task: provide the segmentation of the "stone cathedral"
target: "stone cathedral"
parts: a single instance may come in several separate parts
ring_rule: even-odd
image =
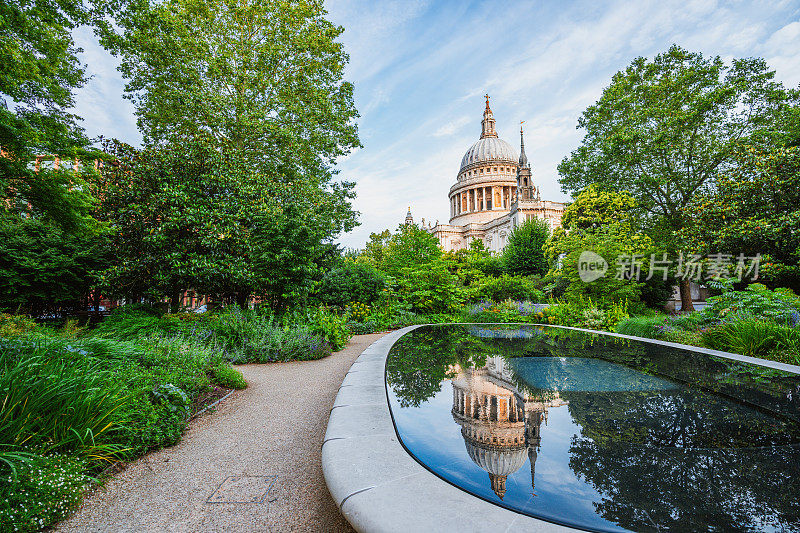
[[[422,227],[437,237],[442,248],[447,251],[456,250],[467,247],[474,238],[482,241],[489,250],[496,253],[502,251],[512,230],[528,219],[537,218],[545,220],[553,229],[558,227],[565,207],[564,203],[541,199],[539,188],[534,185],[530,164],[525,153],[522,128],[520,128],[520,152],[519,157],[509,143],[499,138],[495,128],[495,122],[487,94],[480,139],[469,148],[462,159],[456,182],[449,190],[450,218],[448,224],[425,225],[423,221]],[[414,223],[409,209],[405,223]]]

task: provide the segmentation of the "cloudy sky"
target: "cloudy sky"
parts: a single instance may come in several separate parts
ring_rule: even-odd
[[[346,77],[355,84],[362,148],[340,162],[341,178],[356,182],[361,225],[340,239],[345,246],[361,248],[371,232],[397,227],[409,206],[417,220],[446,221],[449,213],[447,191],[455,180],[462,155],[479,136],[484,94],[489,93],[500,136],[517,147],[519,122],[526,120],[526,149],[544,199],[567,200],[557,181],[557,163],[579,144],[582,134],[575,127],[581,111],[596,101],[614,73],[628,65],[637,56],[651,57],[675,43],[687,49],[724,58],[762,56],[785,84],[798,87],[800,77],[800,1],[716,2],[712,0],[606,1],[591,0],[571,2],[538,1],[397,0],[327,0],[331,20],[345,28],[342,40],[351,58]],[[89,31],[77,35],[93,80],[78,94],[78,111],[90,136],[116,137],[137,145],[140,141],[130,103],[121,99],[123,86],[114,59],[96,45]]]

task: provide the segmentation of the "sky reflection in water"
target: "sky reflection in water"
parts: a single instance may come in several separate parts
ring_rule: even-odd
[[[484,499],[536,517],[590,530],[800,530],[800,508],[797,503],[800,454],[796,398],[800,381],[796,376],[686,352],[627,341],[623,344],[597,335],[537,328],[519,330],[437,326],[419,329],[397,342],[387,361],[387,380],[392,414],[401,440],[411,454],[440,477]],[[719,383],[713,391],[728,394],[732,388],[743,393],[733,399],[709,391],[709,384]],[[706,358],[687,370],[686,359]],[[703,376],[695,383],[687,382],[687,376]]]

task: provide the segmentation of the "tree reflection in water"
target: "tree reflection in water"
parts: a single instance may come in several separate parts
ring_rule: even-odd
[[[492,491],[507,506],[521,512],[579,526],[598,527],[596,519],[574,515],[575,509],[593,508],[595,515],[618,527],[641,531],[682,530],[800,530],[800,431],[798,423],[798,376],[676,349],[659,347],[583,333],[536,327],[445,326],[421,328],[399,340],[387,360],[387,382],[401,409],[424,407],[449,379],[453,387],[451,418],[459,427],[464,447],[447,453],[464,454],[488,476],[474,482]],[[547,493],[547,510],[537,498],[506,496],[506,480],[529,460],[533,491],[536,461],[547,435],[541,431],[551,408],[568,409],[575,435],[562,441],[568,455],[554,451],[547,461],[563,460],[574,475],[570,491],[559,493],[561,480],[545,478],[536,484]],[[577,492],[591,500],[591,506],[569,505],[577,482],[587,487]],[[435,463],[427,466],[457,485],[459,480]],[[573,515],[557,517],[559,505]]]

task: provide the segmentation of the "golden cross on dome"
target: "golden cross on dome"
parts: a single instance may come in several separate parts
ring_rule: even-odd
[[[490,98],[488,94],[489,93],[485,94],[486,102],[486,107],[489,108],[489,100]]]

